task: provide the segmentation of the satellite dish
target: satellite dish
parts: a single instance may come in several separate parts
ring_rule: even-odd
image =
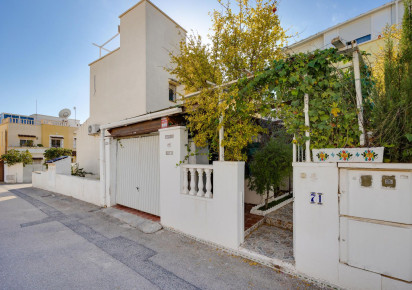
[[[65,108],[67,109],[62,109],[59,113],[59,117],[65,119],[67,119],[71,114],[71,113],[70,109],[69,109]]]

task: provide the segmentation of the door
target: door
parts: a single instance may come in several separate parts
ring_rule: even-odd
[[[159,208],[160,197],[159,184],[159,135],[135,138],[123,139],[119,139],[118,143],[116,163],[117,168],[116,185],[117,183],[116,198],[116,203],[155,215],[160,215]]]
[[[4,161],[0,161],[0,182],[4,182]]]

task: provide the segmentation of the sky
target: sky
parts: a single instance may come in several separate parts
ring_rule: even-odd
[[[38,113],[56,116],[61,109],[68,108],[72,110],[71,118],[75,118],[73,107],[77,108],[75,116],[83,122],[89,117],[89,63],[99,58],[99,49],[91,43],[101,44],[116,34],[119,23],[118,16],[138,2],[137,0],[0,0],[0,113],[4,112],[28,115],[36,113],[36,99]],[[277,11],[283,28],[287,29],[289,34],[294,36],[291,43],[309,36],[386,3],[391,0],[280,0]],[[223,8],[214,0],[152,0],[152,2],[187,30],[197,32],[205,38],[212,23],[207,12]],[[117,40],[106,48],[113,49],[119,45]]]

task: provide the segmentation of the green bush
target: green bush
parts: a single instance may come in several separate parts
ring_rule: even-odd
[[[412,0],[407,0],[404,2],[405,10],[402,27],[401,37],[399,41],[399,45],[396,45],[397,40],[390,32],[386,40],[383,57],[383,84],[381,90],[377,90],[373,99],[374,105],[374,109],[372,113],[372,121],[374,128],[372,144],[376,146],[385,146],[385,154],[392,162],[412,162],[412,13],[409,7],[412,5]]]
[[[269,196],[270,191],[277,192],[284,178],[288,176],[292,169],[292,146],[284,138],[281,137],[271,140],[261,149],[254,154],[253,159],[250,164],[250,168],[251,174],[248,185],[250,189],[256,191],[257,194],[262,195],[266,194],[265,205],[265,209],[267,209]]]
[[[75,176],[84,177],[87,175],[85,174],[92,174],[92,173],[84,171],[84,169],[83,168],[79,168],[79,164],[77,163],[73,165],[72,164],[71,171],[71,175]]]
[[[9,167],[15,164],[22,163],[23,163],[23,166],[27,165],[32,163],[32,157],[31,153],[27,150],[25,151],[21,151],[13,149],[9,150],[8,150],[6,154],[1,155],[1,160],[3,160]]]
[[[43,144],[37,144],[37,147],[44,147]]]
[[[66,156],[72,156],[72,150],[64,148],[51,148],[46,150],[45,150],[44,154],[45,160],[45,162],[52,160],[59,157]]]

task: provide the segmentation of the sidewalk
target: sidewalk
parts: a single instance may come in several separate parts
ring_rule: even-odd
[[[164,229],[152,234],[146,234],[115,218],[109,216],[99,207],[61,195],[33,188],[27,185],[0,185],[0,281],[1,286],[7,288],[32,289],[71,289],[241,289],[319,289],[316,285],[312,285],[297,278],[239,257],[234,256]]]

